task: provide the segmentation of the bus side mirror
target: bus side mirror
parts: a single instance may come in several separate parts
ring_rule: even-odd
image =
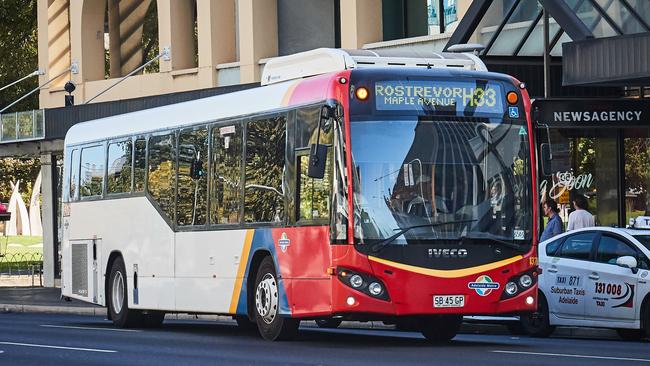
[[[552,157],[550,144],[546,143],[542,143],[541,146],[540,153],[541,151],[541,163],[542,173],[544,176],[548,176],[552,175],[551,166]]]
[[[309,178],[323,179],[325,173],[327,154],[327,145],[321,144],[310,144],[310,154],[308,170],[307,174]]]

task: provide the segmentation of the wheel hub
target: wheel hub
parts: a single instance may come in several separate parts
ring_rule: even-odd
[[[276,281],[273,275],[266,273],[258,285],[256,289],[255,297],[256,309],[263,321],[267,324],[272,323],[278,312],[278,289]]]
[[[116,314],[118,314],[121,312],[124,300],[124,278],[121,272],[117,271],[115,275],[112,282],[112,288],[111,292],[112,306]]]

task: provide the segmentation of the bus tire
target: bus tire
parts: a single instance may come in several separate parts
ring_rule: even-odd
[[[342,322],[342,320],[340,319],[319,319],[315,321],[317,322],[316,323],[319,328],[332,329],[338,328]]]
[[[549,309],[547,301],[544,296],[540,293],[538,300],[538,307],[537,311],[528,313],[522,313],[520,316],[520,322],[525,333],[533,337],[541,338],[545,338],[551,335],[555,329],[555,327],[550,325],[549,316]]]
[[[120,328],[138,327],[142,325],[142,312],[137,310],[129,309],[128,304],[127,274],[122,257],[117,257],[114,261],[111,268],[109,278],[109,285],[107,293],[108,312],[110,313],[110,317],[114,325]]]
[[[421,326],[421,332],[428,341],[438,343],[449,342],[456,336],[462,323],[462,316],[458,315],[436,315],[422,319]]]
[[[267,255],[262,261],[257,272],[253,296],[254,296],[254,311],[258,330],[263,339],[273,341],[288,340],[294,337],[297,333],[299,324],[299,320],[280,316],[279,312],[280,308],[280,291],[276,272],[272,258]]]

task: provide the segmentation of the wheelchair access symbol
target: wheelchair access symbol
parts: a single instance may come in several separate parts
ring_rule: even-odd
[[[509,116],[511,118],[519,118],[519,114],[518,107],[514,106],[512,106],[508,108]]]

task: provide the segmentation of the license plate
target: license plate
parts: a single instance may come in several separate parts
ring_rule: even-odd
[[[433,296],[433,308],[437,308],[464,307],[464,302],[465,298],[464,295],[442,295],[438,296]]]

